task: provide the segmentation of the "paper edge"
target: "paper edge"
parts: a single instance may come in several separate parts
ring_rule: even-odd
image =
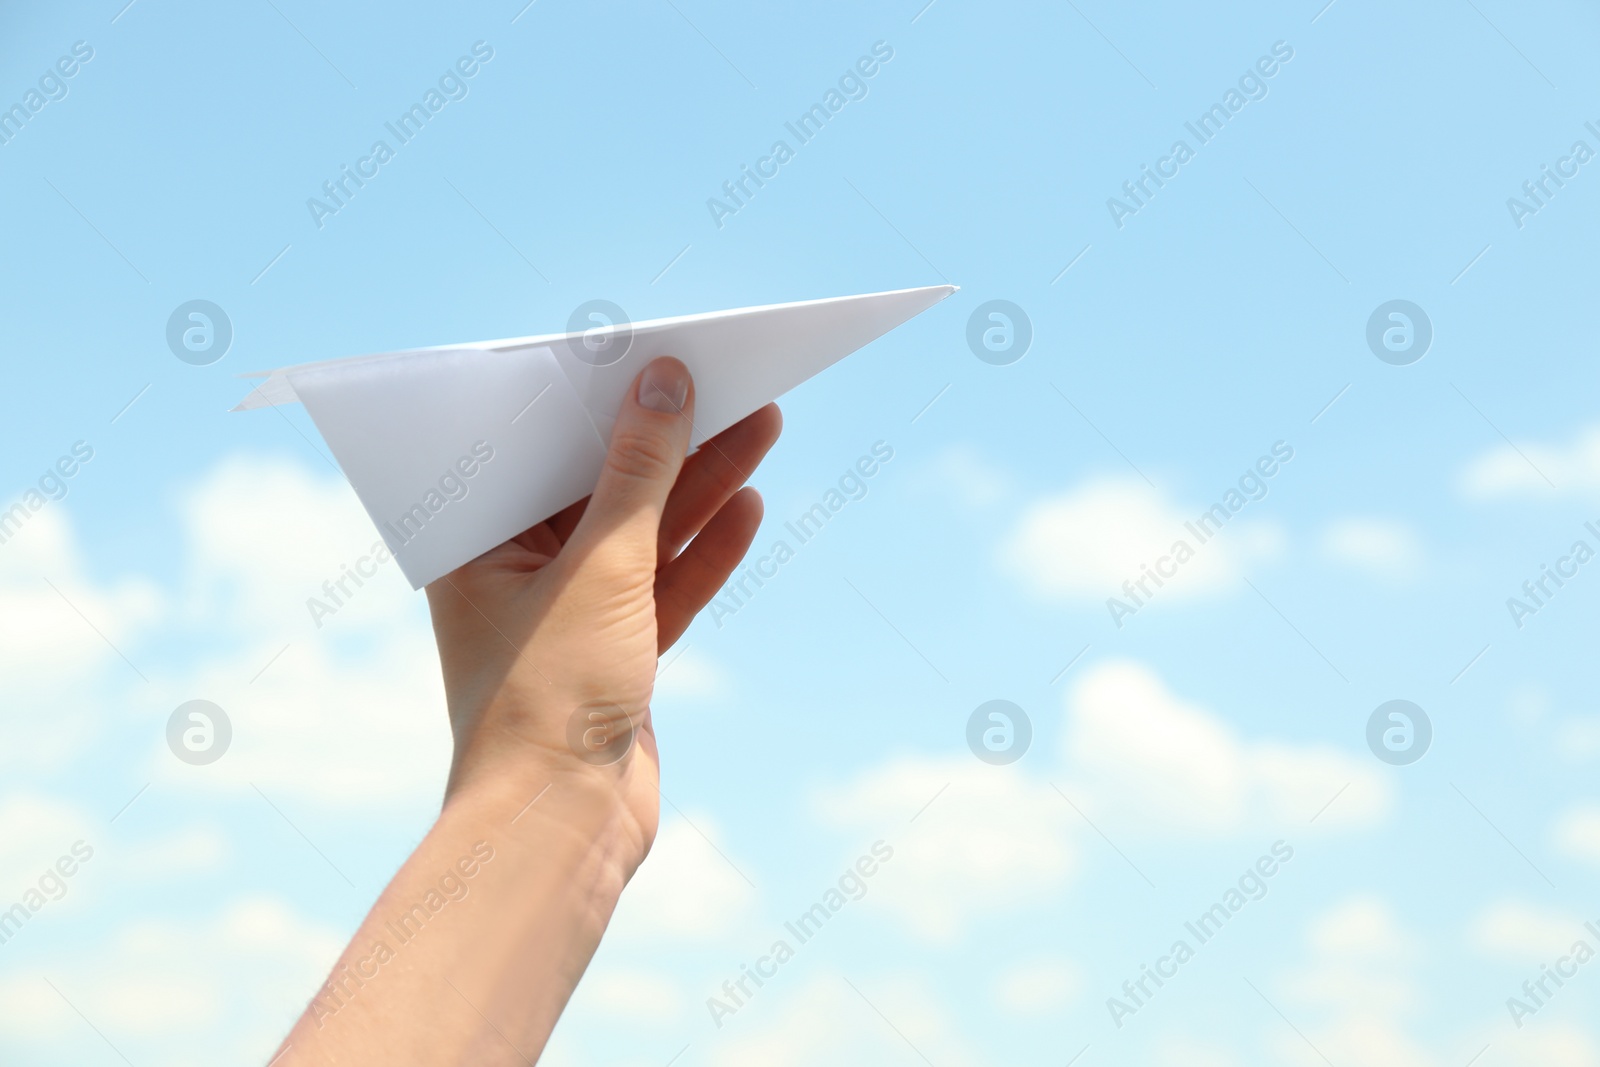
[[[288,378],[291,373],[311,371],[335,364],[346,364],[452,350],[502,351],[530,347],[553,347],[556,343],[583,336],[581,332],[560,333],[471,342],[463,342],[341,357],[292,365],[268,371],[242,372],[235,377],[259,382],[248,395],[230,410],[243,411],[297,402],[299,398]],[[921,310],[927,310],[959,291],[960,287],[949,283],[937,285],[744,307],[633,322],[629,324],[634,333],[647,332],[694,323],[708,322],[740,315],[944,290],[938,298]],[[251,403],[251,395],[260,394],[261,402]]]

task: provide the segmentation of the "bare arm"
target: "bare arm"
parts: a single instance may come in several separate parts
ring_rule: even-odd
[[[681,362],[663,359],[646,368],[615,426],[604,472],[594,496],[464,566],[428,588],[456,747],[444,807],[436,823],[378,900],[322,988],[286,1040],[273,1067],[301,1064],[527,1064],[536,1059],[596,948],[626,882],[647,854],[658,823],[658,757],[649,707],[657,659],[716,592],[747,549],[761,518],[760,498],[742,484],[779,435],[778,410],[770,405],[708,442],[686,461],[694,394]]]

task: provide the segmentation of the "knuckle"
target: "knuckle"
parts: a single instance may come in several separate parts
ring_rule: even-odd
[[[626,478],[654,481],[668,477],[673,473],[680,461],[671,441],[664,434],[634,430],[618,430],[607,453],[606,465],[609,469]]]
[[[721,456],[716,486],[720,494],[725,497],[730,496],[745,484],[748,480],[748,474],[726,456]]]

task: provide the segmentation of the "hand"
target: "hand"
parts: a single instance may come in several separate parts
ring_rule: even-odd
[[[537,1057],[595,950],[623,888],[651,846],[658,820],[658,758],[649,709],[658,655],[676,640],[744,556],[761,518],[760,497],[742,484],[779,435],[777,407],[767,406],[706,443],[686,461],[694,402],[686,367],[660,358],[637,378],[617,421],[594,495],[428,586],[456,748],[441,815],[385,889],[273,1062],[312,1065],[527,1064]],[[569,719],[585,707],[616,707],[616,726],[633,726],[634,742],[624,759],[599,765],[567,740]],[[427,921],[425,936],[398,940],[397,925],[419,921]],[[443,902],[440,871],[464,889],[471,880],[470,889]],[[482,861],[474,876],[461,866],[466,856]]]
[[[685,460],[694,408],[693,385],[682,362],[662,357],[644,369],[627,395],[612,434],[605,465],[593,495],[427,586],[455,744],[445,803],[464,791],[517,785],[530,797],[554,782],[601,808],[616,805],[607,819],[621,879],[629,878],[653,842],[659,816],[658,755],[649,708],[658,657],[679,638],[697,612],[710,601],[745,554],[760,523],[763,503],[754,488],[740,488],[779,436],[782,417],[771,404],[711,439]],[[612,709],[614,735],[633,729],[633,751],[609,766],[586,761],[569,743],[569,720],[595,709]]]

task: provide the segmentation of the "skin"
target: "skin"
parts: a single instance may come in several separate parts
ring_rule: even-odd
[[[440,817],[378,899],[325,984],[280,1048],[271,1065],[531,1064],[537,1057],[595,950],[624,887],[650,850],[659,820],[659,758],[649,706],[659,656],[677,640],[745,555],[762,516],[761,497],[743,484],[778,437],[782,418],[771,404],[713,438],[686,460],[694,405],[693,388],[682,362],[664,357],[644,368],[620,411],[594,495],[427,586],[454,740],[454,754]]]

